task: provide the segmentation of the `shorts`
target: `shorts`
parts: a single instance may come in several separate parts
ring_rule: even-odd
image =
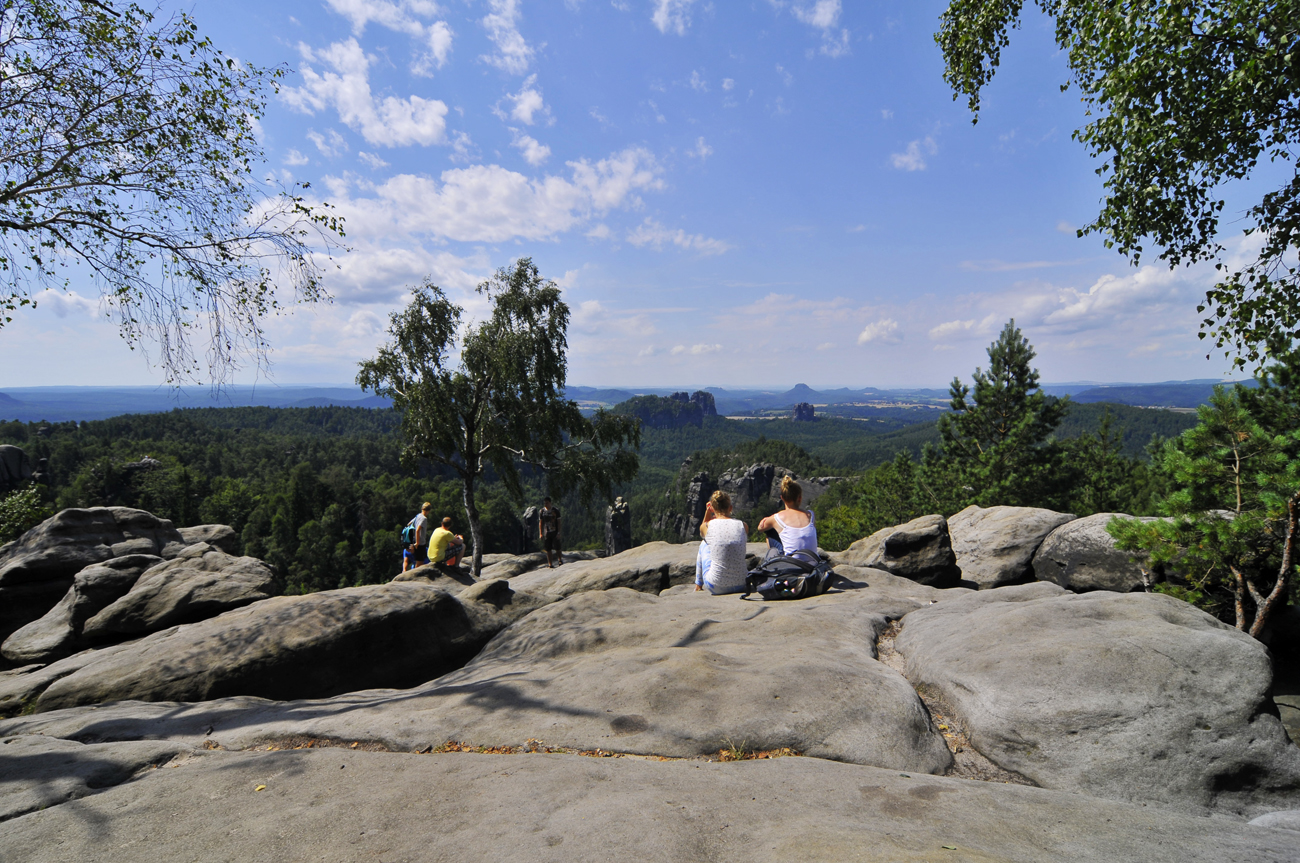
[[[427,546],[422,545],[417,547],[413,550],[408,548],[403,551],[403,558],[413,566],[425,565],[429,562]]]
[[[543,551],[553,552],[560,552],[560,543],[558,533],[550,533],[543,536]]]

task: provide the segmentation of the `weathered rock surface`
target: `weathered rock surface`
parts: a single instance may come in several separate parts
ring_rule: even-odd
[[[1272,828],[1300,832],[1300,809],[1271,812],[1253,819],[1249,822],[1252,826]]]
[[[119,506],[64,510],[32,529],[0,551],[0,641],[27,623],[41,617],[55,605],[71,586],[75,574],[85,567],[127,554],[148,554],[170,559],[182,550],[186,544],[171,522],[144,511]]]
[[[253,557],[234,557],[206,543],[188,546],[173,559],[154,566],[144,572],[126,593],[85,622],[82,632],[85,639],[100,642],[140,636],[180,624],[200,620],[268,598],[274,594],[274,573],[266,563]]]
[[[1261,643],[1181,601],[1160,594],[1095,592],[1077,595],[1045,582],[959,596],[909,614],[894,645],[906,658],[908,676],[916,685],[934,688],[962,718],[977,749],[1000,767],[1019,773],[1043,787],[1200,812],[1210,811],[1248,817],[1300,805],[1300,751],[1288,740],[1268,698],[1272,680],[1269,654]]]
[[[17,446],[9,445],[0,445],[0,495],[4,495],[23,486],[33,478],[33,464],[26,452]]]
[[[791,861],[998,861],[1004,863],[1103,861],[1110,863],[1291,863],[1300,852],[1296,833],[1194,817],[1039,789],[916,775],[802,757],[734,763],[666,762],[559,755],[397,754],[318,749],[254,753],[210,752],[180,758],[129,783],[0,824],[0,839],[8,856],[30,863],[120,863],[173,863],[178,860],[419,860],[581,863],[614,860],[660,863],[787,863]]]
[[[1000,506],[985,508],[970,506],[948,519],[948,527],[954,552],[964,580],[975,582],[981,590],[1034,580],[1033,556],[1045,538],[1061,525],[1074,520],[1076,516],[1039,508]]]
[[[830,554],[831,563],[882,569],[895,575],[940,588],[957,586],[961,576],[949,536],[947,522],[941,515],[927,515],[898,526],[886,528],[855,542],[844,552]]]
[[[82,632],[85,622],[128,592],[146,570],[163,562],[161,557],[150,555],[125,555],[87,567],[76,574],[72,585],[59,603],[42,617],[19,629],[4,641],[0,651],[6,659],[17,664],[53,662],[91,646],[91,640],[84,637]]]
[[[229,525],[211,524],[177,528],[183,542],[187,545],[206,543],[228,554],[237,555],[240,549],[240,537]]]
[[[270,599],[199,622],[165,630],[90,662],[46,688],[35,703],[37,711],[126,699],[150,701],[200,701],[231,695],[252,695],[285,699],[320,697],[365,687],[412,685],[445,673],[471,659],[494,634],[547,600],[512,591],[507,581],[478,583],[457,595],[419,584],[389,584]]]
[[[1036,579],[1047,581],[1076,592],[1099,590],[1127,592],[1145,589],[1142,567],[1133,561],[1132,553],[1118,550],[1113,539],[1106,531],[1106,525],[1116,516],[1132,518],[1124,514],[1101,513],[1068,522],[1053,530],[1043,541],[1032,560],[1032,566]],[[1154,518],[1140,518],[1145,522],[1159,520]]]
[[[498,559],[489,565],[487,561],[489,556],[484,556],[484,565],[479,578],[486,579],[506,578],[511,579],[522,574],[532,572],[547,566],[547,560],[545,552],[531,552],[526,554],[506,556]],[[571,562],[597,559],[599,555],[592,551],[564,551],[563,555],[566,565]],[[463,563],[462,568],[469,569]]]

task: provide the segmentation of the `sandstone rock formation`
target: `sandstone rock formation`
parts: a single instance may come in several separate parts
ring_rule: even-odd
[[[238,534],[229,525],[211,524],[177,528],[184,544],[188,546],[200,543],[206,543],[228,554],[238,555],[241,543]]]
[[[620,496],[607,508],[605,522],[605,556],[610,557],[628,550],[632,547],[631,511],[627,502]]]
[[[0,651],[6,659],[17,664],[53,662],[91,646],[94,640],[83,636],[83,625],[91,618],[126,594],[145,571],[164,561],[158,556],[133,554],[115,558],[87,567],[76,574],[72,585],[62,599],[42,617],[20,628],[4,641]]]
[[[948,526],[954,551],[964,580],[975,582],[982,589],[1034,580],[1033,557],[1044,539],[1059,526],[1073,520],[1075,516],[1038,508],[1002,506],[985,508],[970,506],[948,519]]]
[[[41,617],[54,606],[72,585],[74,575],[85,567],[128,554],[148,554],[170,559],[185,547],[185,541],[170,522],[143,511],[120,507],[97,507],[86,509],[66,509],[30,530],[17,540],[0,549],[0,641],[27,623]]]
[[[949,536],[947,521],[940,515],[928,515],[896,527],[886,528],[854,543],[846,551],[829,555],[832,563],[876,568],[925,584],[941,588],[956,586],[961,576]]]
[[[1300,803],[1300,750],[1290,743],[1268,699],[1273,678],[1268,650],[1256,640],[1181,601],[1161,594],[1096,592],[1077,595],[1045,582],[956,597],[907,615],[896,643],[913,684],[935,689],[965,723],[977,749],[999,766],[1027,777],[1042,787],[1197,812],[1215,812],[1250,817]]]
[[[178,624],[201,620],[269,597],[274,594],[274,574],[267,564],[253,557],[234,557],[205,543],[187,547],[172,560],[157,565],[144,572],[127,593],[85,622],[82,636],[91,641],[106,641],[141,636]]]
[[[33,478],[33,465],[26,452],[17,446],[7,445],[0,445],[0,497],[26,485]]]
[[[1126,592],[1148,589],[1158,578],[1149,573],[1144,576],[1143,567],[1133,560],[1133,553],[1117,550],[1114,540],[1106,531],[1106,525],[1117,516],[1131,518],[1122,514],[1101,513],[1068,522],[1054,529],[1043,541],[1033,558],[1032,566],[1036,579],[1051,582],[1076,592],[1099,590]],[[1142,518],[1141,521],[1155,521],[1155,518]]]

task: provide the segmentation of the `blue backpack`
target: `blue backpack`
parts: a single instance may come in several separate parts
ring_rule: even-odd
[[[418,531],[416,521],[419,517],[417,514],[402,530],[401,535],[401,543],[405,546],[415,545],[418,540]]]

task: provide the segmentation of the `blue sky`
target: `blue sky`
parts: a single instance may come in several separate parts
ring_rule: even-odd
[[[476,314],[483,310],[472,288],[498,267],[526,254],[562,286],[572,310],[569,381],[573,384],[639,386],[943,386],[956,374],[967,378],[1004,322],[1013,315],[1035,346],[1044,380],[1148,381],[1221,376],[1228,366],[1198,343],[1196,303],[1213,279],[1210,267],[1171,272],[1155,261],[1136,270],[1093,237],[1078,239],[1073,230],[1093,217],[1102,191],[1095,167],[1070,134],[1085,118],[1076,92],[1059,90],[1068,75],[1046,20],[1030,9],[985,100],[978,126],[946,88],[933,33],[945,4],[928,0],[842,4],[839,0],[444,0],[281,0],[277,3],[196,0],[193,17],[228,54],[262,65],[285,64],[290,70],[262,121],[268,171],[284,181],[305,181],[346,218],[350,251],[336,256],[326,280],[335,301],[270,320],[275,382],[346,382],[383,339],[387,316],[425,275]],[[93,289],[74,287],[68,295],[47,294],[0,332],[0,385],[157,384],[163,378],[101,318]]]

